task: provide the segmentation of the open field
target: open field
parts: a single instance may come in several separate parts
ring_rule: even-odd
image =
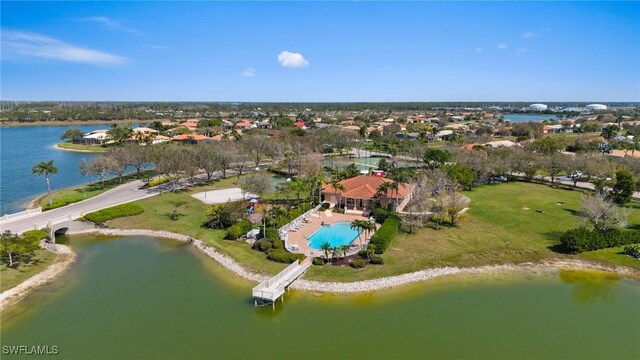
[[[21,264],[16,269],[5,267],[3,266],[0,271],[0,293],[15,286],[21,283],[30,277],[40,272],[57,260],[58,255],[57,255],[46,250],[40,249],[41,250],[36,250],[35,255],[29,264]]]
[[[328,266],[311,268],[305,277],[314,280],[353,281],[399,274],[432,267],[447,266],[476,266],[492,264],[517,263],[554,258],[581,258],[640,268],[640,261],[618,254],[615,250],[602,250],[577,256],[566,255],[553,251],[553,246],[557,244],[559,234],[580,224],[576,213],[580,208],[581,191],[560,190],[544,185],[516,182],[507,183],[480,187],[466,194],[472,199],[470,210],[457,227],[444,227],[439,230],[429,228],[417,229],[415,234],[401,233],[384,256],[385,266],[370,265],[361,270],[355,270],[347,266],[339,267]],[[273,273],[284,266],[267,260],[264,254],[253,250],[244,242],[223,240],[224,231],[203,228],[206,205],[190,196],[192,192],[202,191],[203,186],[176,193],[168,193],[138,202],[146,209],[145,213],[136,216],[118,219],[111,222],[111,227],[134,228],[145,228],[183,233],[201,239],[255,271]],[[176,222],[168,219],[172,201],[186,201],[180,211],[183,215]],[[237,177],[220,180],[206,188],[212,190],[236,185]],[[632,209],[628,223],[633,226],[640,226],[640,210],[637,206]]]

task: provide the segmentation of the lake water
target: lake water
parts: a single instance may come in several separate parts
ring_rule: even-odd
[[[25,204],[35,197],[46,192],[46,183],[43,176],[31,176],[32,166],[41,161],[54,160],[54,164],[59,170],[58,174],[50,177],[51,186],[52,190],[73,186],[88,182],[89,178],[81,175],[78,166],[80,159],[93,157],[93,154],[73,152],[55,149],[54,145],[60,142],[60,134],[71,128],[78,128],[85,132],[110,127],[106,124],[96,125],[35,126],[19,127],[0,127],[0,215],[24,210]]]
[[[255,308],[250,298],[252,283],[236,278],[187,244],[134,236],[115,240],[73,237],[70,242],[80,255],[77,263],[62,277],[2,314],[0,333],[3,345],[56,345],[63,359],[306,359],[347,358],[383,359],[441,358],[530,359],[640,359],[640,283],[597,273],[571,273],[507,276],[478,275],[437,280],[395,290],[354,296],[317,295],[294,291],[286,292],[284,304],[278,303],[275,311],[270,308]],[[4,355],[3,359],[18,358]]]
[[[551,114],[500,114],[504,119],[511,122],[537,122],[547,120],[557,120],[556,116]]]

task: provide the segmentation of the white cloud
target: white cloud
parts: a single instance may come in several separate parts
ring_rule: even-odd
[[[280,64],[284,67],[297,68],[304,67],[309,65],[309,61],[304,58],[302,54],[298,53],[295,53],[287,51],[282,51],[278,56],[278,60]]]
[[[256,71],[255,69],[250,67],[250,68],[245,69],[242,74],[242,76],[247,77],[254,77],[256,75]]]
[[[477,47],[475,50],[475,52],[482,52],[483,48],[482,50],[482,47]]]
[[[528,32],[523,33],[521,37],[524,39],[528,39],[533,38],[538,36],[539,35],[535,32],[531,31],[526,31]]]
[[[16,54],[26,56],[72,62],[103,66],[120,65],[127,63],[129,59],[93,49],[76,46],[65,42],[36,33],[15,31],[2,31],[2,38],[1,43],[3,52]]]
[[[91,16],[93,17],[88,17],[77,19],[80,21],[91,22],[99,24],[108,29],[125,32],[138,35],[143,34],[138,30],[134,29],[121,24],[118,22],[110,18],[101,16]]]
[[[508,47],[509,46],[505,43],[502,43],[496,46],[498,47],[496,48],[501,49],[507,49]]]
[[[528,49],[523,47],[524,48],[519,48],[516,52],[517,55],[519,55],[523,54],[528,51]]]

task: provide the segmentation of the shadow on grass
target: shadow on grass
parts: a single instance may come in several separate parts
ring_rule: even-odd
[[[550,250],[556,253],[565,254],[569,254],[566,250],[562,245],[560,240],[564,232],[558,231],[551,231],[543,234],[547,239],[554,242],[554,244],[547,247]]]
[[[563,208],[563,210],[568,212],[575,216],[579,217],[581,212],[577,210],[567,208]]]

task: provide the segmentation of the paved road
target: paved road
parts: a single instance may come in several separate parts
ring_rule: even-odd
[[[89,199],[62,207],[39,213],[27,215],[0,221],[0,231],[10,230],[15,233],[21,233],[27,230],[46,227],[49,223],[56,224],[77,219],[88,213],[120,204],[139,200],[160,194],[160,192],[166,192],[171,190],[171,185],[167,184],[160,185],[149,189],[140,189],[145,184],[141,181],[137,180],[132,182],[121,185]],[[190,182],[185,178],[176,183],[176,189],[182,188],[193,183],[199,183],[207,178],[203,175],[199,175]],[[227,170],[226,177],[236,175],[236,171]],[[213,178],[221,177],[222,173],[215,173]]]

